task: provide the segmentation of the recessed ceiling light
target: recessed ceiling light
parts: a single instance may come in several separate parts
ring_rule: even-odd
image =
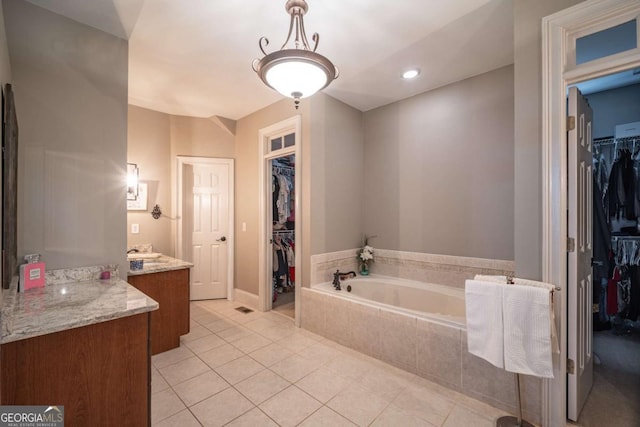
[[[411,79],[417,77],[420,73],[421,72],[417,69],[412,69],[405,71],[402,75],[402,77],[405,79]]]

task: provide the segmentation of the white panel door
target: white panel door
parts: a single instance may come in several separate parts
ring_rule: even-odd
[[[191,197],[192,207],[190,244],[191,260],[194,265],[191,272],[191,300],[227,298],[228,248],[229,200],[230,194],[229,181],[230,167],[225,164],[195,164],[189,168],[185,168],[185,172],[192,170],[192,177],[186,178],[185,182],[192,182]]]
[[[575,117],[575,129],[568,131],[568,229],[569,237],[575,240],[575,250],[568,252],[568,358],[573,365],[573,373],[568,369],[568,386],[567,415],[572,420],[577,421],[593,383],[592,332],[592,271],[591,262],[593,250],[592,245],[593,180],[592,175],[592,111],[586,100],[576,87],[570,88],[568,107],[570,117]]]

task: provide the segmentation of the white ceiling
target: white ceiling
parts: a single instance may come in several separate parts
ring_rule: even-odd
[[[257,42],[262,35],[268,37],[274,50],[284,42],[290,19],[284,8],[285,0],[245,0],[241,2],[215,0],[28,0],[52,11],[129,40],[129,103],[172,114],[202,117],[219,116],[238,119],[283,98],[265,86],[251,69],[252,59],[262,57]],[[332,96],[364,111],[503,66],[513,63],[513,17],[512,0],[347,0],[308,0],[310,10],[304,18],[308,35],[320,33],[318,52],[332,60],[340,71],[340,77],[324,91]],[[400,73],[408,67],[420,67],[422,75],[411,81],[402,81]]]

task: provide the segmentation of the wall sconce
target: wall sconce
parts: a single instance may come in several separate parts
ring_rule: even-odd
[[[139,185],[138,187],[139,179],[139,169],[136,163],[127,163],[127,200],[137,200],[139,193]]]

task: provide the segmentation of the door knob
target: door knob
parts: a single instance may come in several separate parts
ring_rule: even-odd
[[[216,241],[220,241],[224,242],[226,241],[226,237],[224,236],[223,235],[220,239],[216,239]]]

